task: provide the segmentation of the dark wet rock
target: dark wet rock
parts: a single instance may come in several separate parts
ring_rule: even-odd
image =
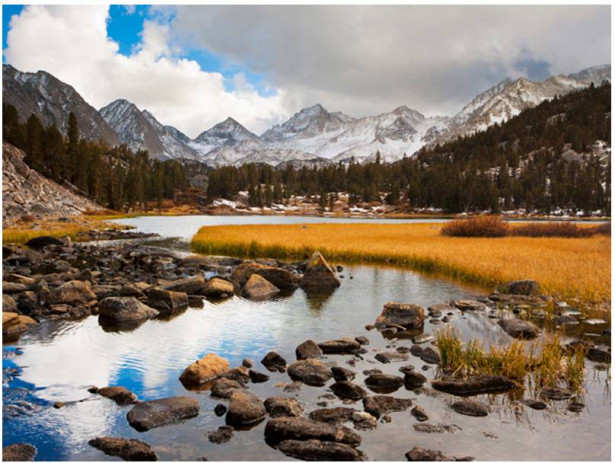
[[[382,374],[383,372],[382,370],[373,368],[375,369],[368,369],[363,371],[363,373],[365,376],[369,376],[375,374]]]
[[[99,450],[108,455],[118,457],[126,461],[157,461],[158,457],[150,445],[142,441],[135,439],[128,439],[116,437],[98,437],[88,442],[91,446]]]
[[[410,347],[410,352],[413,356],[420,357],[424,349],[425,348],[419,345],[414,345]]]
[[[406,346],[400,346],[396,348],[396,351],[400,353],[404,353],[405,354],[410,352],[410,347]]]
[[[372,429],[377,427],[377,419],[372,415],[366,412],[355,411],[352,415],[351,418],[355,429],[362,430]]]
[[[364,454],[360,451],[348,445],[336,442],[323,441],[314,439],[306,440],[300,440],[288,439],[283,441],[278,445],[278,449],[287,456],[300,460],[311,461],[363,461],[366,459]]]
[[[59,246],[63,245],[63,242],[57,238],[50,236],[40,236],[31,239],[25,243],[25,246],[35,250],[40,250],[48,246],[55,245]]]
[[[398,371],[405,375],[410,373],[414,371],[415,369],[414,365],[408,364],[409,365],[405,365],[398,368]]]
[[[250,367],[251,369],[254,365],[254,362],[251,360],[247,358],[244,358],[242,361],[242,366],[249,369]]]
[[[203,287],[200,291],[199,294],[206,297],[214,299],[218,299],[226,297],[234,293],[234,287],[232,283],[223,279],[214,277],[207,281]]]
[[[316,359],[321,357],[323,352],[317,344],[312,340],[308,340],[297,346],[295,351],[297,360]]]
[[[147,291],[148,303],[151,307],[159,311],[160,315],[168,316],[173,315],[188,307],[189,301],[186,293],[156,288],[152,288]]]
[[[420,355],[420,359],[427,363],[431,364],[435,364],[439,365],[441,361],[441,358],[439,352],[431,347],[428,347],[424,348]]]
[[[437,380],[432,382],[432,387],[437,390],[451,394],[461,396],[468,396],[486,393],[502,392],[510,390],[516,387],[515,383],[503,376],[493,375],[477,375],[462,379],[453,379]]]
[[[265,400],[264,405],[267,412],[272,418],[283,417],[297,417],[302,415],[304,411],[302,404],[293,398],[276,396],[274,397],[270,397]]]
[[[124,387],[120,386],[112,386],[110,387],[105,387],[97,389],[97,393],[102,396],[110,399],[120,405],[134,404],[137,400],[137,396],[133,393]]]
[[[440,451],[426,449],[419,447],[415,446],[409,451],[405,454],[407,461],[472,461],[475,459],[472,457],[465,457],[461,458],[450,456],[445,455]]]
[[[419,432],[430,433],[453,433],[462,430],[462,428],[458,426],[453,424],[449,425],[445,424],[435,424],[422,423],[418,424],[414,424],[413,426],[415,430]]]
[[[335,366],[331,368],[331,372],[335,381],[352,381],[357,374],[353,371],[343,367]]]
[[[227,407],[223,404],[217,404],[214,408],[214,412],[216,416],[222,416],[226,413],[227,409]]]
[[[486,309],[487,307],[485,304],[475,300],[460,300],[454,302],[455,307],[463,311],[481,311]]]
[[[429,417],[423,408],[419,406],[415,406],[411,411],[411,414],[420,422],[426,421],[430,418]]]
[[[303,277],[300,281],[300,285],[305,291],[310,292],[329,291],[340,286],[340,281],[336,274],[335,270],[331,266],[319,252],[314,252],[306,264],[306,268]]]
[[[134,297],[107,297],[98,303],[99,316],[102,320],[112,324],[116,324],[120,325],[125,324],[131,325],[140,323],[159,315],[158,311],[144,304]]]
[[[386,374],[375,374],[368,376],[365,380],[365,384],[372,390],[380,392],[392,392],[396,390],[404,384],[404,379],[400,377],[394,375]]]
[[[389,415],[384,415],[381,419],[380,421],[383,423],[390,423],[392,421],[392,417]]]
[[[179,379],[185,387],[190,387],[195,386],[214,380],[221,374],[229,370],[229,364],[227,360],[213,353],[209,353],[202,358],[189,365],[182,373]]]
[[[248,384],[250,380],[249,371],[245,366],[239,366],[222,373],[219,376],[222,378],[226,378],[244,385]]]
[[[411,399],[405,399],[393,397],[386,395],[377,395],[375,396],[370,396],[363,399],[364,410],[377,418],[381,417],[383,415],[393,412],[399,412],[408,409],[413,403]]]
[[[318,346],[324,354],[354,354],[362,350],[361,346],[358,342],[351,338],[343,338],[341,339],[334,340],[323,342],[318,344]]]
[[[310,412],[309,417],[310,419],[327,423],[335,425],[339,425],[345,422],[350,420],[353,414],[357,411],[351,408],[345,407],[335,407],[333,408],[327,408],[315,410]]]
[[[299,382],[291,382],[293,383],[286,384],[283,388],[283,392],[295,393],[301,390],[303,385],[303,383]]]
[[[130,425],[138,431],[146,431],[150,429],[174,423],[197,416],[199,412],[199,401],[195,398],[183,396],[178,396],[137,403],[128,413],[127,418]]]
[[[243,389],[244,387],[241,383],[227,378],[219,378],[213,382],[211,389],[211,395],[214,397],[229,399],[235,390]]]
[[[24,443],[16,443],[18,444],[13,444],[3,447],[2,454],[2,461],[33,461],[37,453],[37,449],[33,445]]]
[[[274,372],[278,372],[283,373],[286,369],[287,363],[285,359],[278,353],[273,350],[265,355],[261,362],[269,371]]]
[[[539,335],[540,331],[536,325],[528,321],[515,318],[499,320],[498,323],[506,333],[514,338],[521,339],[534,339]]]
[[[568,405],[567,410],[569,411],[577,413],[582,412],[585,407],[585,405],[583,403],[579,402],[572,402]]]
[[[548,406],[545,402],[537,400],[530,399],[526,399],[521,401],[522,403],[531,408],[535,410],[543,410]]]
[[[485,405],[479,402],[469,399],[456,402],[451,405],[451,408],[456,412],[463,415],[477,417],[483,417],[489,415],[489,408]]]
[[[227,425],[236,426],[250,426],[259,422],[266,417],[266,411],[262,401],[258,397],[251,393],[246,391],[236,391],[231,395],[226,418]]]
[[[354,338],[355,341],[364,346],[365,345],[369,345],[370,343],[369,339],[367,337],[363,336],[358,336]]]
[[[519,295],[530,296],[539,295],[541,291],[539,283],[534,280],[518,280],[516,281],[512,281],[506,284],[503,292],[507,294]]]
[[[361,442],[361,437],[356,433],[350,429],[342,426],[336,426],[320,421],[298,417],[282,417],[280,418],[274,418],[267,422],[265,429],[265,437],[268,442],[274,445],[282,441],[290,439],[303,441],[314,439],[321,441],[338,442],[353,446],[358,446]]]
[[[366,324],[364,328],[368,331],[374,330],[375,326],[371,324]]]
[[[51,290],[48,297],[48,304],[65,304],[74,306],[79,305],[85,305],[97,299],[96,294],[92,291],[90,283],[77,280],[73,280],[62,284],[58,287]]]
[[[556,400],[557,401],[570,399],[574,394],[569,390],[557,387],[547,387],[542,389],[540,393],[540,397],[544,399]]]
[[[418,372],[413,371],[406,372],[404,377],[405,387],[408,389],[413,389],[421,387],[426,383],[427,379],[424,375]]]
[[[332,373],[326,365],[319,360],[315,359],[308,359],[306,360],[299,360],[290,365],[287,371],[289,376],[296,381],[301,381],[312,386],[324,386],[327,381],[332,378]]]
[[[342,399],[347,399],[355,401],[361,399],[367,395],[367,392],[362,387],[347,381],[342,381],[334,383],[330,387],[330,388],[336,396]]]
[[[397,325],[406,329],[419,328],[423,327],[425,316],[424,309],[420,306],[412,304],[404,304],[396,302],[389,302],[384,305],[383,310],[376,320],[376,326],[383,328],[392,325]]]
[[[611,363],[611,353],[605,350],[591,346],[587,351],[586,356],[589,360],[600,363]]]
[[[249,377],[252,382],[255,383],[262,383],[267,381],[270,379],[269,375],[263,373],[253,369],[250,369],[249,373]]]
[[[226,443],[233,437],[234,433],[234,428],[230,426],[222,426],[217,429],[208,433],[208,440],[213,443],[218,444]]]
[[[169,284],[163,287],[162,289],[174,292],[178,292],[185,293],[190,295],[194,295],[199,294],[204,289],[205,285],[205,278],[201,275],[197,275],[191,277],[183,278],[176,280]]]
[[[241,290],[241,296],[254,300],[265,300],[270,298],[279,293],[280,289],[258,274],[252,274],[244,285]]]
[[[389,363],[394,362],[407,361],[409,357],[406,353],[394,351],[387,351],[385,352],[381,352],[375,355],[375,359],[382,363]]]

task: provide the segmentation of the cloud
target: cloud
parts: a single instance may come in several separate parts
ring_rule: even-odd
[[[158,9],[153,19],[146,19],[143,25],[142,40],[130,56],[120,55],[118,45],[107,36],[106,28],[109,12],[107,6],[28,6],[20,15],[12,17],[5,53],[7,61],[18,69],[24,71],[45,70],[73,86],[92,105],[99,108],[118,98],[128,99],[142,109],[147,109],[164,124],[173,125],[193,137],[229,116],[234,117],[252,130],[262,132],[273,123],[283,121],[289,113],[284,104],[284,92],[280,91],[270,96],[262,96],[240,75],[235,76],[235,87],[232,92],[225,89],[224,77],[220,73],[203,71],[197,62],[179,57],[181,52],[170,40],[168,23],[158,22],[166,15]]]
[[[549,73],[571,73],[590,66],[610,62],[610,6],[401,6],[178,6],[171,25],[170,34],[183,43],[197,44],[236,63],[247,65],[254,71],[266,74],[270,85],[285,89],[301,106],[319,102],[333,110],[342,110],[353,115],[362,115],[389,110],[403,103],[427,113],[455,111],[477,94],[507,77],[527,76],[540,78]]]

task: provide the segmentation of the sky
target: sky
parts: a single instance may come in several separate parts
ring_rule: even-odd
[[[301,109],[319,103],[331,111],[340,111],[355,117],[384,113],[404,104],[427,115],[453,115],[475,96],[506,78],[526,77],[539,81],[551,75],[572,73],[591,66],[610,63],[610,6],[433,6],[406,5],[384,6],[310,6],[82,5],[3,5],[3,61],[25,72],[46,71],[72,86],[97,109],[121,97],[152,113],[162,123],[174,126],[192,138],[230,116],[259,135],[275,123],[281,123]]]

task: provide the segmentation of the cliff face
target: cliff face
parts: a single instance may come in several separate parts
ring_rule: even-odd
[[[102,208],[91,200],[78,194],[68,187],[60,185],[46,178],[28,166],[24,161],[24,152],[14,146],[4,142],[2,147],[3,161],[3,180],[2,184],[3,206],[2,216],[4,224],[12,219],[16,219],[25,214],[30,214],[38,218],[53,218],[68,217],[78,215],[87,210],[97,210]]]

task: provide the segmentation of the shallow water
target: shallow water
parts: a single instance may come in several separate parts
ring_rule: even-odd
[[[482,295],[481,290],[403,270],[368,266],[347,266],[341,287],[328,296],[307,296],[300,288],[290,295],[265,302],[255,302],[236,297],[218,304],[204,301],[202,307],[194,307],[168,321],[152,320],[130,332],[105,332],[94,316],[78,322],[45,322],[21,338],[17,345],[3,347],[3,445],[26,441],[38,446],[38,460],[116,460],[87,445],[89,439],[104,435],[141,439],[151,444],[162,460],[192,460],[204,456],[211,460],[285,460],[286,456],[264,443],[264,422],[248,431],[238,431],[229,443],[218,445],[209,443],[206,433],[224,425],[224,417],[216,417],[212,410],[219,401],[209,398],[209,392],[187,392],[177,378],[188,364],[210,352],[218,353],[237,367],[245,357],[253,360],[258,371],[267,372],[259,361],[269,350],[276,350],[292,363],[296,346],[307,339],[322,341],[348,336],[367,336],[370,340],[367,354],[352,369],[358,372],[375,367],[387,373],[396,373],[399,366],[410,362],[420,371],[424,363],[414,356],[406,363],[380,364],[373,359],[375,353],[389,346],[411,346],[411,340],[386,340],[376,331],[366,331],[364,325],[373,323],[386,301],[397,300],[426,306],[451,300]],[[359,431],[364,441],[360,447],[373,460],[404,460],[404,453],[414,446],[436,449],[455,456],[473,456],[481,460],[606,460],[610,458],[610,400],[606,371],[599,371],[588,361],[585,410],[578,414],[566,411],[566,404],[553,402],[546,411],[539,412],[511,402],[506,395],[478,398],[491,404],[492,412],[486,419],[460,416],[447,407],[456,398],[445,394],[420,394],[400,388],[393,396],[411,398],[431,415],[428,423],[456,424],[463,429],[453,434],[425,434],[413,430],[414,419],[409,412],[391,413],[392,423],[380,423],[374,431]],[[86,392],[89,386],[122,385],[135,392],[143,400],[179,395],[197,396],[202,407],[199,416],[185,422],[140,433],[128,426],[125,416],[130,407],[121,407],[109,400]],[[497,345],[511,341],[486,313],[463,314],[455,309],[451,324],[457,327],[465,339],[478,338]],[[306,406],[306,413],[317,408],[318,396],[327,393],[327,387],[304,386],[299,393],[284,393],[277,385],[291,382],[286,374],[267,373],[272,377],[267,383],[250,385],[250,390],[263,398],[275,395],[297,396]],[[326,360],[343,365],[351,357],[330,355]],[[156,230],[168,237],[173,226],[169,225]],[[61,410],[51,407],[56,400],[68,403]],[[425,324],[425,333],[444,325]],[[330,407],[343,405],[339,399],[328,400]],[[433,367],[423,373],[430,379],[436,373]],[[364,377],[360,372],[354,382],[362,385]],[[178,222],[176,216],[157,220]],[[351,406],[362,409],[360,401]]]

